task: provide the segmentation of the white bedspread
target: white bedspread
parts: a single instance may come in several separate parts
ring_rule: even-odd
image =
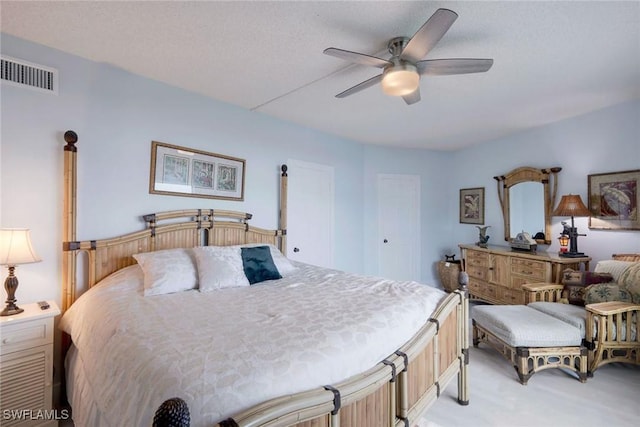
[[[137,265],[126,268],[108,277],[77,300],[61,319],[60,327],[70,334],[77,349],[95,406],[101,415],[100,426],[150,426],[156,408],[167,398],[181,397],[188,403],[193,427],[210,426],[244,409],[271,398],[336,383],[371,367],[392,353],[413,336],[429,317],[445,294],[437,289],[413,282],[395,282],[299,264],[300,268],[285,279],[265,282],[248,287],[224,289],[207,293],[192,290],[174,294],[143,297],[142,292],[142,271]],[[87,411],[73,407],[76,426],[95,425],[96,420],[80,419]]]

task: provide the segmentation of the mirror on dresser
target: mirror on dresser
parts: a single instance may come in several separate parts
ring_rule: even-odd
[[[497,182],[498,194],[503,216],[505,241],[509,241],[523,231],[528,233],[535,239],[538,244],[551,244],[551,213],[554,206],[557,190],[557,174],[563,168],[555,167],[547,169],[541,169],[530,167],[521,167],[513,170],[504,175],[494,177]]]

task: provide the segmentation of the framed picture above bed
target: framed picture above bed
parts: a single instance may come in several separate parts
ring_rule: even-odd
[[[484,187],[476,188],[460,189],[460,204],[459,223],[476,224],[484,225]]]
[[[640,170],[594,174],[588,175],[588,206],[591,213],[589,221],[589,228],[594,229],[627,230],[640,230],[640,217],[637,209],[640,204]]]
[[[239,158],[152,141],[149,192],[155,194],[235,200],[240,201],[244,200],[244,188],[246,161]]]

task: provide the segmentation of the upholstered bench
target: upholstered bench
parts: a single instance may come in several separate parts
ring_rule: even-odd
[[[481,341],[488,344],[497,350],[505,357],[512,362],[522,384],[526,385],[530,377],[536,372],[551,368],[567,368],[576,372],[581,383],[587,381],[587,349],[581,345],[583,334],[578,328],[530,307],[522,305],[484,305],[472,307],[471,314],[473,326],[473,343],[476,348]]]

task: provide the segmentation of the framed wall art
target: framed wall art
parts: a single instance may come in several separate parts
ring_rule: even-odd
[[[459,223],[476,224],[484,225],[484,203],[485,199],[484,194],[484,187],[480,188],[460,189],[460,198],[459,202],[460,204]]]
[[[149,193],[158,194],[221,199],[243,201],[244,197],[245,167],[247,162],[243,159],[152,141],[151,150],[150,184]]]
[[[588,202],[591,215],[589,221],[589,228],[594,229],[629,230],[640,230],[640,218],[638,214],[638,207],[640,203],[640,170],[594,174],[588,175]]]

